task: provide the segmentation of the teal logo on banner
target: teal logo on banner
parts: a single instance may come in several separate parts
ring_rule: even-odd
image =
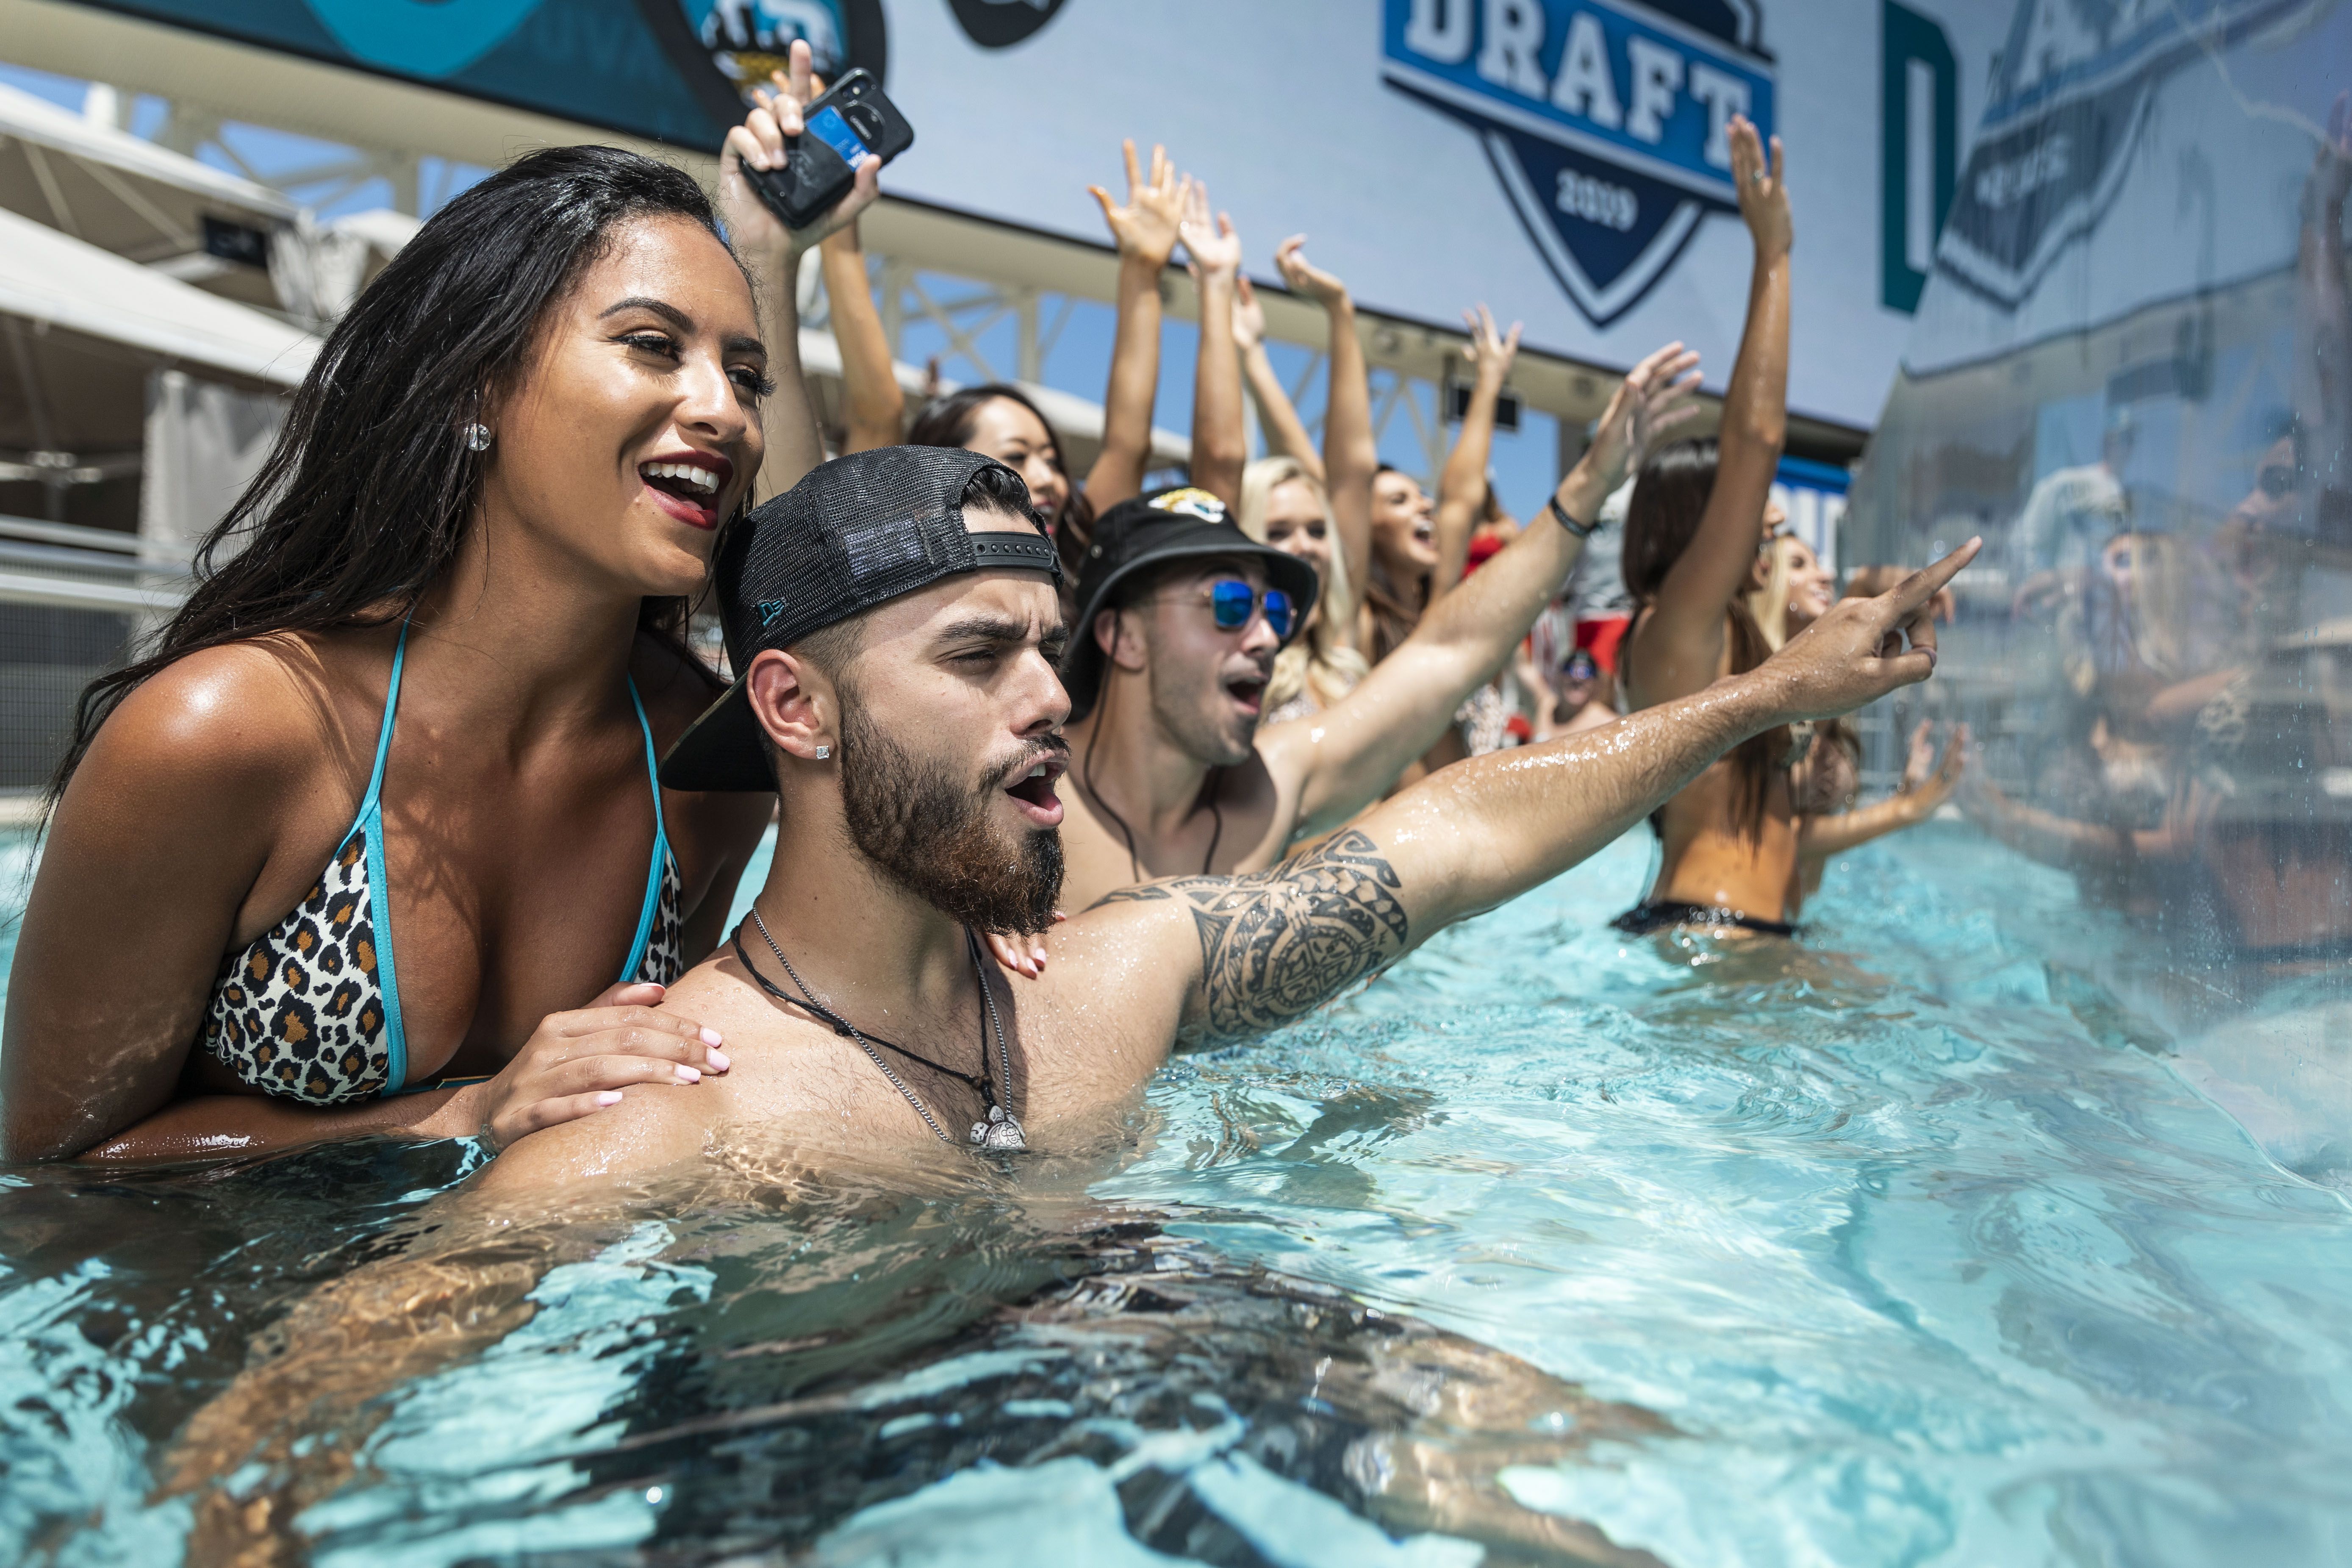
[[[742,112],[740,100],[681,13],[681,0],[83,0],[102,8],[317,60],[373,71],[488,100],[701,151],[712,150]],[[849,14],[854,55],[860,11],[879,12],[881,0],[839,0]]]
[[[355,57],[402,73],[438,79],[470,65],[510,36],[537,8],[541,0],[310,0],[310,8],[340,45]]]
[[[1636,305],[1671,268],[1709,212],[1737,212],[1727,132],[1732,115],[1744,113],[1769,136],[1774,124],[1774,62],[1760,42],[1760,16],[1751,0],[1384,0],[1384,79],[1390,85],[1475,131],[1500,184],[1536,248],[1567,295],[1595,327],[1605,327]]]
[[[2108,0],[2020,0],[2003,49],[1996,56],[1979,136],[1962,170],[1936,257],[1937,268],[1998,305],[2012,308],[2024,301],[2067,245],[2094,228],[2122,184],[2155,94],[2165,79],[2307,5],[2307,0],[2168,0],[2168,4],[2118,5]]]

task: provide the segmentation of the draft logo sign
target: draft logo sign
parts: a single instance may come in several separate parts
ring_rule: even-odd
[[[1546,265],[1572,301],[1596,328],[1606,327],[1639,302],[1673,265],[1709,212],[1737,213],[1727,128],[1733,114],[1745,114],[1769,137],[1775,122],[1773,57],[1761,45],[1760,12],[1750,0],[1384,0],[1384,79],[1391,87],[1464,123],[1477,134],[1505,193]]]

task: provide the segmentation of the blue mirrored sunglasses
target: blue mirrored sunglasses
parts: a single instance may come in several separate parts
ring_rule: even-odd
[[[1297,617],[1297,609],[1290,596],[1281,589],[1268,588],[1260,593],[1244,580],[1231,579],[1216,581],[1211,587],[1211,601],[1215,626],[1223,630],[1238,630],[1247,626],[1261,601],[1268,626],[1279,639],[1287,640]]]

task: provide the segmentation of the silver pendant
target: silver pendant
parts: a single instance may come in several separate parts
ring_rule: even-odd
[[[1021,1151],[1026,1149],[1025,1138],[1019,1121],[1005,1111],[1002,1106],[992,1106],[986,1122],[975,1122],[971,1129],[970,1141],[974,1144],[992,1150]]]

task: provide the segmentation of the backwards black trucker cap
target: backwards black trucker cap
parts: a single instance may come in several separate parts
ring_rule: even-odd
[[[1070,720],[1075,722],[1090,711],[1099,693],[1105,656],[1091,629],[1099,612],[1124,605],[1139,574],[1176,560],[1209,557],[1256,560],[1272,585],[1289,595],[1297,607],[1293,637],[1302,627],[1319,593],[1319,579],[1312,565],[1292,554],[1250,538],[1230,519],[1221,500],[1197,488],[1181,487],[1116,503],[1097,519],[1077,583],[1077,616],[1072,625],[1060,674],[1072,703]]]
[[[750,707],[742,676],[759,651],[787,648],[805,637],[948,576],[990,569],[1034,570],[1062,582],[1057,554],[1044,531],[969,532],[961,500],[971,479],[985,469],[1001,469],[1024,495],[1017,476],[989,457],[958,447],[892,447],[853,454],[820,465],[789,490],[753,510],[722,542],[713,575],[734,684],[696,721],[661,762],[662,784],[677,790],[771,792],[776,784],[761,731]]]

